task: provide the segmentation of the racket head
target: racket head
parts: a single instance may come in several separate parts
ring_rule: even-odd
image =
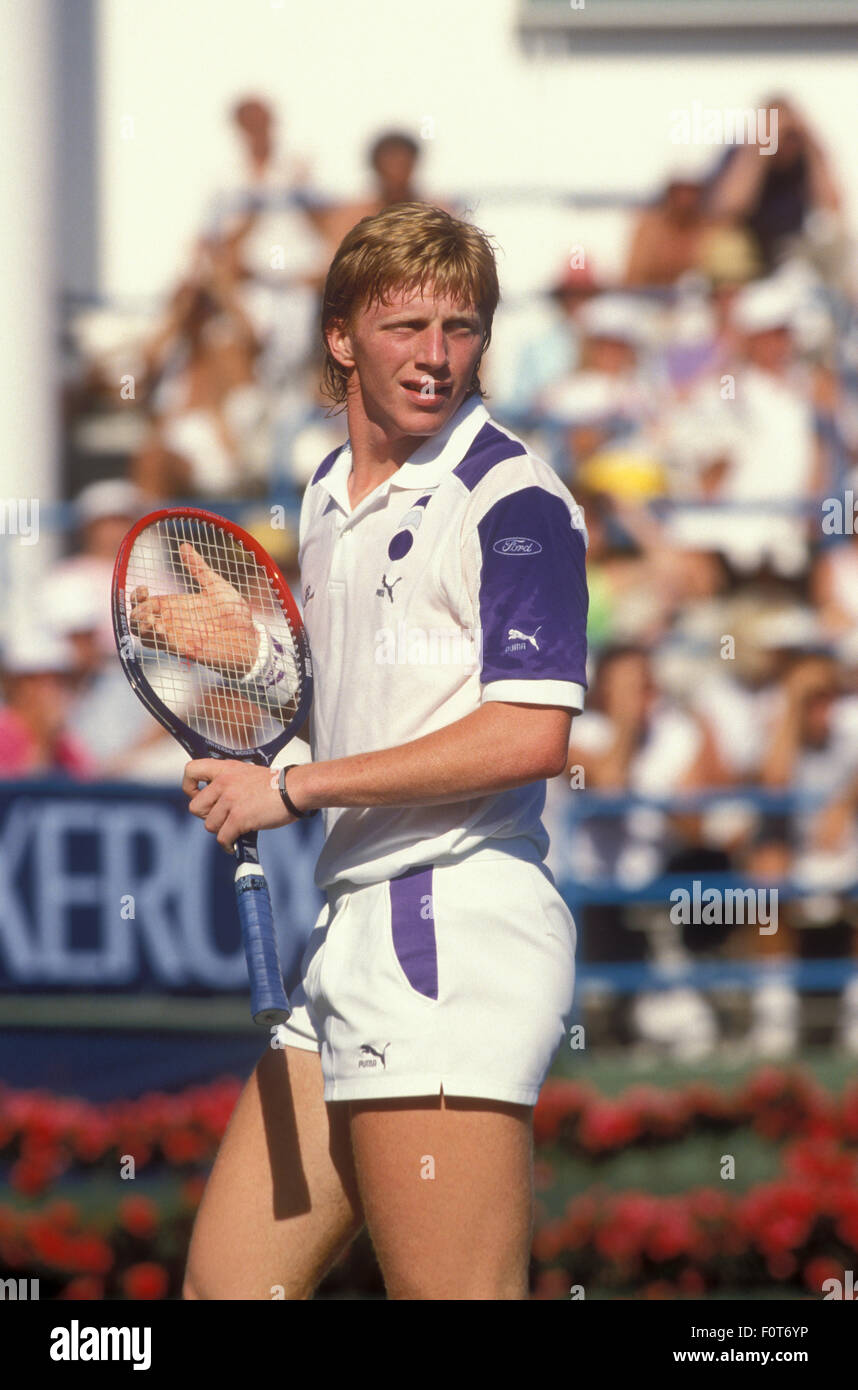
[[[198,507],[179,507],[156,510],[139,519],[124,537],[117,554],[112,581],[112,618],[118,654],[128,680],[147,709],[193,757],[217,756],[267,764],[306,721],[312,700],[312,659],[300,611],[281,573],[260,543],[236,523]],[[183,560],[183,545],[190,545],[217,577],[227,582],[282,651],[294,688],[264,691],[259,685],[244,686],[239,675],[228,670],[144,644],[131,627],[132,594],[142,585],[154,596],[166,595],[199,601],[198,613],[189,604],[189,616],[203,653],[208,639],[217,636],[202,604],[200,587]]]

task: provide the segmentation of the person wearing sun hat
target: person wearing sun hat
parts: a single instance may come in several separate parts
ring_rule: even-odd
[[[84,778],[94,773],[95,765],[83,746],[68,728],[68,717],[73,697],[74,654],[68,643],[58,634],[38,623],[15,626],[7,634],[0,651],[0,667],[4,704],[0,712],[0,775],[7,778],[59,775]]]

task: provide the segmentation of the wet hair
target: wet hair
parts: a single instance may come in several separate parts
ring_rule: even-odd
[[[322,297],[321,332],[325,356],[322,390],[335,404],[344,404],[350,371],[337,362],[327,345],[327,332],[336,324],[352,326],[360,310],[388,302],[394,292],[423,291],[431,285],[437,297],[451,296],[480,311],[484,332],[480,360],[490,342],[493,317],[500,297],[494,250],[487,235],[475,226],[427,203],[398,203],[359,221],[344,237],[330,265]],[[479,358],[468,394],[483,394],[478,375]]]

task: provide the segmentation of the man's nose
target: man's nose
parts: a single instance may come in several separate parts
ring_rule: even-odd
[[[445,336],[442,327],[428,329],[422,334],[417,346],[417,355],[415,359],[417,363],[429,367],[436,367],[444,365],[447,359],[447,349]]]

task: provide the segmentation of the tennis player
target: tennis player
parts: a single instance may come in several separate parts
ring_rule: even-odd
[[[488,416],[478,374],[499,296],[494,250],[483,232],[437,208],[411,202],[361,220],[342,241],[327,276],[322,317],[327,392],[347,409],[348,440],[321,463],[304,495],[300,527],[301,592],[316,674],[309,763],[289,766],[280,790],[268,769],[221,760],[192,760],[183,781],[191,810],[226,849],[242,832],[283,826],[321,809],[327,830],[316,879],[328,898],[306,948],[292,1016],[277,1032],[238,1101],[203,1198],[189,1252],[185,1297],[196,1299],[307,1299],[365,1222],[391,1299],[527,1299],[532,1217],[532,1107],[566,1028],[573,1000],[575,925],[543,862],[548,840],[541,823],[545,780],[564,770],[573,714],[582,708],[585,683],[585,534],[579,509],[553,470]]]

